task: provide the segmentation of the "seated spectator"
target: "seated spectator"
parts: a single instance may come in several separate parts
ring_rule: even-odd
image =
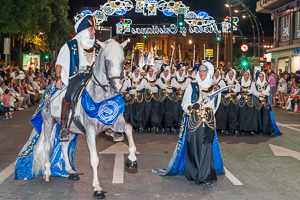
[[[4,80],[4,76],[6,75],[4,68],[4,67],[1,63],[0,65],[0,75]]]
[[[29,79],[25,79],[25,89],[30,96],[32,104],[33,105],[35,105],[35,101],[36,103],[39,99],[39,94],[36,92],[35,91],[32,87],[30,83]]]
[[[25,73],[22,71],[17,72],[20,74],[17,76],[17,79],[21,79],[21,80],[25,79]]]
[[[32,70],[29,70],[28,73],[28,77],[30,81],[30,84],[32,84],[34,80],[34,76],[35,77],[33,73],[32,74]]]
[[[295,89],[293,93],[291,94],[287,100],[287,106],[286,110],[292,110],[290,109],[294,108],[294,112],[297,112],[298,111],[298,107],[300,99],[300,89],[298,88],[299,84],[295,84]]]
[[[44,89],[42,90],[46,89],[47,85],[47,78],[45,77],[38,77],[37,80],[37,82],[41,89]],[[46,82],[44,81],[46,78]]]
[[[22,80],[24,84],[24,80],[17,79],[17,83],[15,89],[20,95],[21,93],[21,96],[25,98],[24,103],[23,101],[24,108],[27,108],[27,104],[29,106],[31,106],[30,95],[26,93],[25,87],[24,89],[22,86]]]
[[[40,70],[38,69],[36,69],[34,74],[35,76],[36,77],[42,76],[41,75]]]
[[[12,108],[13,106],[15,110],[23,110],[22,106],[24,106],[23,103],[25,99],[25,98],[20,96],[22,95],[20,94],[14,90],[12,83],[11,85],[12,81],[11,80],[7,86],[7,90],[8,88],[10,92],[9,95],[11,96],[11,100],[13,100],[12,103]],[[25,102],[26,104],[26,101]]]
[[[32,84],[32,88],[38,92],[38,94],[43,95],[44,93],[43,87],[42,89],[41,87],[38,83],[38,77],[35,77],[33,83]]]

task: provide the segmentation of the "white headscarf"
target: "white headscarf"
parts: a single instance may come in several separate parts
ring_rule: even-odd
[[[171,76],[170,71],[170,67],[168,66],[167,65],[164,69],[164,70],[168,70],[169,72],[167,77],[164,76],[164,71],[162,71],[160,77],[166,79],[164,80],[169,80]]]
[[[197,72],[197,76],[196,79],[199,85],[199,86],[203,87],[208,88],[212,85],[213,81],[212,76],[213,78],[214,72],[214,67],[212,63],[207,61],[202,64],[205,65],[207,67],[208,71],[206,79],[203,82],[202,79],[200,77],[199,72]],[[200,67],[199,70],[200,72]]]
[[[217,79],[214,75],[213,78],[214,83],[219,82],[221,80],[221,76],[222,76],[220,73],[219,69],[215,70],[219,72],[219,77]]]
[[[140,70],[141,69],[137,68],[139,71],[138,77],[136,77],[134,71],[132,74],[132,80],[135,82],[139,81],[141,77],[140,74]]]
[[[88,30],[89,29],[86,29],[81,31],[72,39],[76,39],[80,41],[84,46],[88,48],[92,48],[95,42],[95,35],[93,39],[90,39],[90,34]],[[80,24],[85,17],[89,16],[91,15],[86,15],[86,16],[82,18],[78,21],[77,22],[74,27],[75,29],[76,34],[77,32],[77,30]]]
[[[247,87],[245,86],[250,86],[251,83],[250,70],[246,70],[244,73],[245,75],[246,71],[249,75],[249,78],[247,82],[245,82],[244,75],[242,77],[241,82],[241,86]]]
[[[266,76],[264,72],[261,72],[259,73],[264,75],[264,79],[262,83],[259,77],[258,78],[256,83],[261,87],[264,86],[264,85],[266,81]]]
[[[178,81],[183,81],[186,76],[185,77],[186,73],[186,71],[183,67],[183,71],[184,69],[182,76],[180,76],[178,71],[176,71],[176,76]]]
[[[226,78],[224,79],[226,79],[228,83],[233,84],[235,83],[236,79],[236,71],[233,69],[231,69],[229,70],[234,72],[234,76],[233,76],[232,80],[230,79],[228,73],[226,74]]]
[[[154,70],[152,77],[150,77],[148,72],[147,71],[146,79],[150,81],[152,81],[156,78],[155,73],[156,71],[154,67],[150,67]]]

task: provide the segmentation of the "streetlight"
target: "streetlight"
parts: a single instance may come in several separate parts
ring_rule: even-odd
[[[235,14],[236,13],[240,12],[238,10],[234,10]]]
[[[233,39],[232,41],[233,35],[233,22],[232,9],[231,7],[235,5],[230,5],[229,0],[225,0],[227,1],[227,4],[224,5],[229,8],[230,20],[230,29],[231,33],[230,38],[231,36],[231,40],[230,44],[231,42],[230,50],[231,54],[230,59],[230,64],[233,68]]]
[[[245,19],[247,17],[244,15],[241,17]]]

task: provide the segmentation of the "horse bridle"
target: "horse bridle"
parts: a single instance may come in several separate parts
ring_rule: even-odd
[[[102,85],[99,81],[95,75],[93,71],[93,68],[95,63],[94,62],[90,68],[90,72],[94,78],[97,83],[94,82],[92,78],[92,82],[97,86],[100,86],[106,93],[107,91],[106,87],[109,87],[109,85]],[[110,82],[111,80],[118,79],[122,80],[122,77],[120,76],[109,77],[107,73],[107,68],[106,71],[106,79]]]

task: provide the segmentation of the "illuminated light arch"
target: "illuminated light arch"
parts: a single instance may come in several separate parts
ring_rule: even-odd
[[[180,1],[176,2],[172,0],[168,1],[162,0],[159,1],[155,0],[135,0],[136,4],[134,5],[131,0],[112,0],[114,1],[107,2],[103,5],[101,5],[99,10],[96,10],[93,14],[96,18],[99,25],[105,21],[107,21],[108,16],[111,16],[115,14],[122,16],[134,8],[136,13],[143,13],[144,16],[153,16],[157,15],[157,10],[162,12],[165,16],[170,16],[182,14],[185,16],[185,22],[189,27],[187,32],[186,27],[182,27],[178,28],[178,32],[185,36],[188,31],[191,33],[221,33],[221,30],[218,29],[215,19],[207,13],[202,11],[198,13],[188,10],[191,9]],[[117,34],[123,34],[131,31],[130,25],[132,24],[132,19],[126,19],[116,24]],[[222,32],[228,33],[230,29],[230,23],[226,22],[223,22],[222,27]],[[158,33],[154,31],[161,28],[157,26],[152,26],[152,28],[136,28],[139,30],[149,30],[150,33]],[[76,23],[80,19],[81,15],[76,15],[74,18]],[[234,22],[235,26],[239,20],[238,18],[234,18]],[[170,27],[164,27],[167,29],[172,28],[174,24],[171,24]],[[127,25],[124,21],[128,21]],[[236,30],[236,27],[233,29]]]

